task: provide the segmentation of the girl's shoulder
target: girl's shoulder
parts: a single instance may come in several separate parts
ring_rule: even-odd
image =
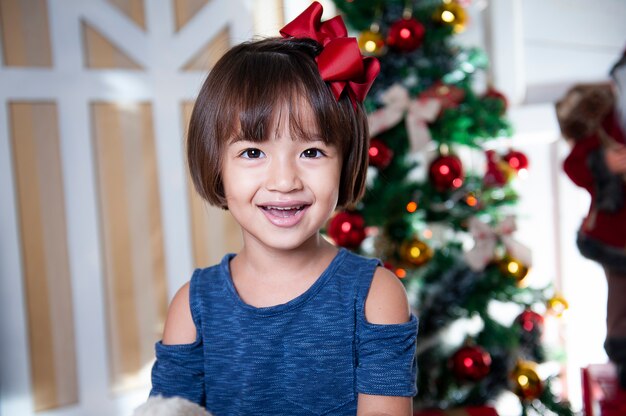
[[[410,316],[410,310],[405,289],[396,275],[382,266],[380,259],[364,257],[351,252],[347,252],[342,266],[346,273],[356,283],[359,303],[364,306],[360,308],[368,323],[377,324],[395,324],[407,322]]]
[[[190,285],[188,281],[180,288],[173,298],[168,310],[167,316],[164,329],[162,342],[167,345],[188,344],[193,342],[196,337],[196,329],[191,314],[189,299],[189,291]]]
[[[407,322],[410,317],[410,308],[408,302],[407,295],[404,287],[396,275],[389,270],[383,267],[378,267],[375,271],[367,298],[365,304],[365,314],[367,322],[374,324],[398,324]]]

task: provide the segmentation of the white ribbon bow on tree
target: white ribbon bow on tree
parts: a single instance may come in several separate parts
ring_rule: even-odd
[[[370,135],[374,136],[381,132],[385,131],[394,126],[404,118],[408,135],[411,153],[421,150],[431,141],[431,136],[427,123],[435,120],[440,112],[442,106],[440,100],[433,98],[423,98],[411,99],[408,90],[399,84],[395,84],[382,94],[381,100],[386,106],[368,115],[368,122]]]
[[[515,220],[513,216],[508,216],[494,228],[483,222],[476,217],[472,217],[469,222],[469,231],[475,240],[475,244],[473,248],[464,254],[465,259],[472,270],[477,271],[481,271],[494,259],[495,249],[499,240],[505,247],[509,255],[528,267],[531,267],[531,252],[529,248],[513,239],[512,235],[516,228]]]

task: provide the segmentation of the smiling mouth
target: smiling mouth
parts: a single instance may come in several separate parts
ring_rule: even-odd
[[[271,206],[260,206],[260,208],[269,214],[276,217],[283,218],[287,218],[292,217],[296,215],[303,210],[309,206],[307,205],[300,205],[296,206],[287,207]]]

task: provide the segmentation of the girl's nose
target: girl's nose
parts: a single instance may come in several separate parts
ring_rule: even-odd
[[[271,161],[268,168],[267,187],[268,190],[286,193],[301,189],[302,189],[302,182],[295,162],[293,161],[278,158]]]

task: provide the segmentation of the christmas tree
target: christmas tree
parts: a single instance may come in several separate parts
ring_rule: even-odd
[[[567,403],[560,403],[554,390],[554,376],[541,378],[536,366],[547,358],[542,339],[544,315],[566,304],[548,288],[530,288],[523,283],[531,265],[530,251],[514,240],[516,194],[514,186],[518,174],[529,167],[525,154],[509,148],[503,151],[486,150],[491,139],[511,136],[512,129],[506,118],[507,99],[495,89],[479,85],[489,62],[483,50],[463,47],[454,42],[455,35],[466,29],[469,0],[335,0],[336,6],[357,38],[363,53],[379,57],[382,70],[366,101],[371,137],[367,193],[360,205],[337,213],[330,220],[326,233],[339,245],[380,259],[404,282],[411,304],[420,320],[418,339],[418,394],[415,400],[415,409],[445,409],[492,404],[505,391],[513,391],[520,399],[522,414],[573,414]],[[517,304],[519,313],[507,323],[498,318],[497,306],[504,304]]]

